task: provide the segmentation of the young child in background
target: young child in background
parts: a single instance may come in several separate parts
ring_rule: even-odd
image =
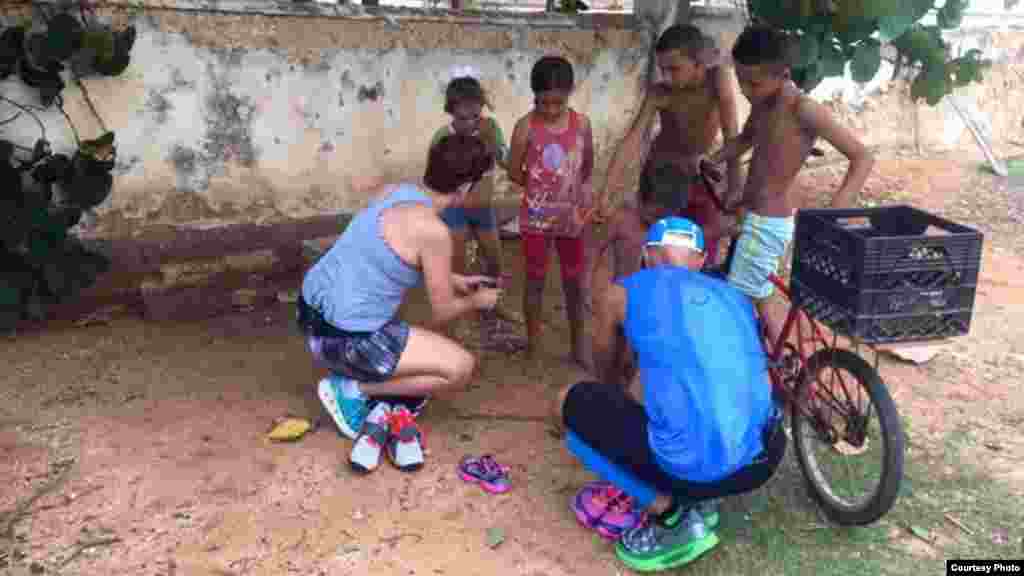
[[[466,243],[470,233],[477,239],[483,275],[493,277],[500,283],[503,277],[502,254],[496,213],[493,205],[497,171],[492,169],[470,190],[464,205],[448,207],[440,215],[451,231],[454,252],[452,272],[466,274]],[[472,135],[481,139],[491,150],[499,167],[506,168],[508,146],[502,130],[494,118],[483,114],[484,108],[493,109],[486,92],[478,79],[472,76],[470,71],[462,70],[446,86],[444,111],[452,117],[451,123],[438,129],[431,142],[431,148],[442,138],[453,133]],[[498,320],[495,311],[489,310],[480,312],[481,341],[484,346],[491,347],[501,344],[514,345],[513,341],[497,334]]]
[[[572,360],[588,369],[591,361],[587,352],[583,323],[585,295],[585,277],[584,238],[585,214],[593,200],[590,193],[594,159],[594,142],[589,118],[567,106],[574,87],[574,68],[564,57],[547,55],[536,62],[531,73],[531,88],[534,95],[534,108],[517,122],[513,134],[508,170],[510,179],[524,188],[519,224],[526,274],[523,306],[527,329],[527,356],[535,360],[540,336],[543,294],[550,248],[554,245],[558,253],[565,304],[570,329]]]
[[[873,155],[852,132],[838,123],[826,107],[809,98],[792,82],[786,34],[768,27],[752,26],[743,31],[731,51],[741,91],[751,104],[751,111],[739,136],[728,141],[709,159],[714,163],[733,160],[753,149],[748,175],[739,203],[732,207],[744,210],[741,230],[727,280],[755,301],[771,342],[776,340],[781,331],[781,320],[771,313],[767,302],[774,289],[769,276],[776,271],[792,239],[795,227],[794,215],[802,199],[794,197],[792,184],[819,137],[828,142],[849,160],[846,176],[833,198],[831,208],[851,207],[873,167]]]

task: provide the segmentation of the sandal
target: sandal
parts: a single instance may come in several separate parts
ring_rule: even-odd
[[[493,312],[482,313],[480,322],[481,328],[480,349],[501,352],[511,355],[526,349],[526,340],[517,333],[514,328],[507,326],[497,314]]]
[[[465,457],[458,466],[459,477],[466,482],[479,484],[486,491],[493,494],[506,493],[510,488],[508,473],[508,468],[498,464],[491,455],[485,455],[479,458]]]

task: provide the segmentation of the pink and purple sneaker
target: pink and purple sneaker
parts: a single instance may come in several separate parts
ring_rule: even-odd
[[[570,505],[578,521],[586,527],[593,529],[604,538],[617,541],[624,533],[640,524],[644,517],[643,513],[635,509],[632,498],[609,482],[597,481],[585,485],[576,495]]]
[[[458,467],[458,472],[461,479],[467,482],[479,484],[485,491],[494,494],[506,493],[510,488],[507,468],[498,464],[491,455],[485,455],[478,458],[470,457],[463,458]]]

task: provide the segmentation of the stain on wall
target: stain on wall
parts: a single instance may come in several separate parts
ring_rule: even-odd
[[[357,94],[357,101],[362,102],[371,101],[375,102],[384,97],[384,85],[379,81],[371,86],[359,86]]]
[[[91,94],[108,126],[117,133],[119,154],[115,191],[97,218],[97,231],[113,234],[147,225],[193,219],[262,220],[355,209],[366,200],[358,183],[382,178],[417,177],[422,173],[429,138],[448,119],[443,111],[443,90],[455,67],[473,66],[496,106],[494,114],[508,136],[516,120],[531,109],[529,71],[537,57],[554,52],[565,54],[577,69],[578,86],[570,104],[591,117],[598,149],[597,182],[601,180],[612,146],[621,137],[638,104],[638,88],[647,53],[645,33],[621,28],[563,29],[490,23],[466,24],[445,21],[320,18],[147,9],[141,12],[104,6],[99,13],[118,27],[133,22],[140,32],[130,69],[118,79],[89,81]],[[872,145],[911,142],[914,108],[902,100],[902,86],[881,81],[855,89],[842,82],[817,94]],[[964,33],[1001,59],[986,85],[964,91],[977,109],[989,115],[996,140],[1020,133],[1024,98],[1004,98],[1024,89],[1010,65],[1024,57],[1020,32]],[[73,85],[65,92],[66,106],[85,138],[101,131]],[[66,153],[72,145],[72,136],[59,112],[40,114],[54,147]],[[739,20],[711,19],[696,22],[727,47],[741,29]],[[3,128],[30,141],[39,135],[35,123],[23,118]],[[917,115],[934,127],[947,121],[938,110],[923,110]],[[974,148],[968,136],[956,134],[952,145]],[[924,131],[935,145],[944,145],[937,129]],[[4,88],[17,98],[17,86],[8,80]],[[740,98],[741,120],[748,105]]]

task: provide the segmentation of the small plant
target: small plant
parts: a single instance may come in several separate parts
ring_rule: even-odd
[[[893,47],[894,77],[905,73],[912,78],[911,97],[914,101],[923,100],[933,107],[956,88],[981,81],[983,72],[990,64],[977,49],[954,57],[942,36],[942,31],[958,28],[969,0],[940,0],[940,6],[931,0],[747,0],[751,18],[789,32],[794,38],[794,80],[802,89],[811,90],[827,77],[843,75],[848,62],[853,80],[860,83],[868,82],[876,76],[883,60],[883,42]],[[936,24],[926,25],[921,21],[934,10]]]
[[[71,231],[86,212],[106,201],[112,190],[116,152],[114,132],[108,132],[93,140],[80,141],[75,125],[71,124],[77,147],[70,156],[53,152],[41,120],[32,111],[41,107],[21,104],[1,94],[0,99],[20,111],[0,123],[0,127],[25,114],[34,118],[42,134],[31,149],[0,138],[0,319],[0,332],[12,331],[22,319],[43,320],[50,305],[67,300],[94,283],[97,277],[108,269],[110,263],[104,255],[90,251]],[[0,31],[0,81],[16,74],[26,85],[37,89],[42,109],[56,105],[71,123],[63,108],[62,92],[69,74],[89,99],[81,78],[93,75],[117,76],[127,68],[136,33],[132,27],[117,31],[86,18],[86,8],[82,6],[81,19],[64,12],[45,18],[45,28],[27,21]]]
[[[0,139],[0,187],[6,191],[0,196],[0,268],[5,272],[0,279],[0,331],[10,331],[22,319],[44,319],[47,306],[64,301],[95,282],[96,278],[108,269],[110,263],[104,255],[90,251],[68,231],[80,221],[84,212],[97,206],[108,198],[112,187],[111,171],[114,161],[113,133],[108,133],[95,140],[83,142],[72,158],[51,152],[48,143],[40,138],[29,160],[20,162],[14,158],[15,144]]]

